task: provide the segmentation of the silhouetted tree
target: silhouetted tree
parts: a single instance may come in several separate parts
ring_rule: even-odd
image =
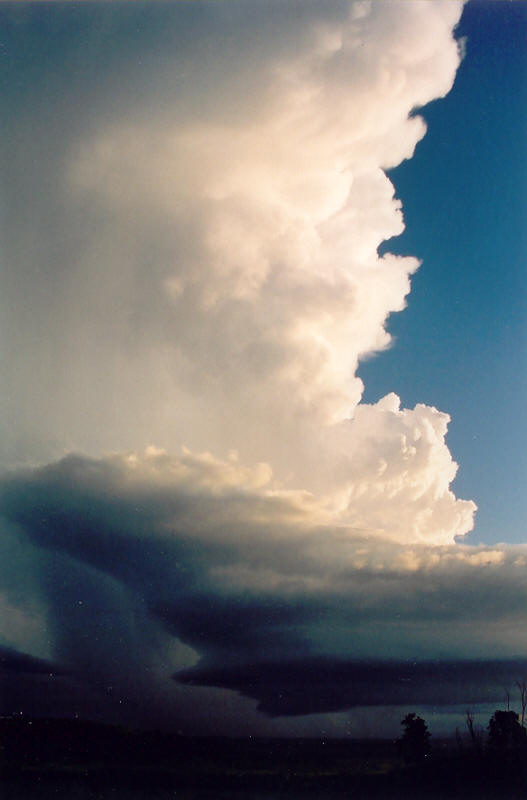
[[[474,714],[470,709],[466,709],[466,723],[470,736],[474,749],[478,753],[482,750],[481,736],[481,732],[475,729],[474,722]]]
[[[488,742],[490,747],[496,750],[509,750],[518,748],[526,742],[526,731],[520,723],[519,716],[516,712],[509,710],[496,710],[489,722],[488,729]]]
[[[525,714],[527,706],[527,683],[525,677],[521,681],[517,681],[516,684],[520,692],[521,706],[521,725],[523,729],[525,726]]]
[[[414,713],[408,713],[401,722],[404,728],[402,737],[398,741],[400,751],[406,763],[414,763],[422,761],[430,752],[430,735],[425,721]]]

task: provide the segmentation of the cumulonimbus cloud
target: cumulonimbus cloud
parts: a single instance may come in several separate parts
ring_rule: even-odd
[[[58,149],[45,125],[41,132],[52,157],[39,169],[28,162],[28,187],[44,173],[51,197],[35,199],[22,180],[13,186],[32,213],[16,223],[20,243],[10,249],[13,277],[21,264],[36,263],[24,295],[25,329],[13,338],[10,446],[25,461],[37,459],[29,444],[41,437],[47,465],[3,476],[0,487],[5,540],[32,568],[22,590],[0,598],[23,619],[24,636],[4,635],[3,643],[56,660],[83,681],[119,687],[124,697],[156,691],[158,709],[167,703],[174,673],[197,684],[236,688],[246,694],[247,665],[297,663],[296,674],[325,659],[357,680],[355,662],[439,658],[488,658],[498,645],[511,660],[526,653],[516,628],[525,607],[523,548],[469,548],[453,543],[472,528],[475,504],[456,498],[450,488],[457,469],[445,442],[449,416],[427,405],[405,410],[393,393],[372,404],[361,403],[363,385],[356,372],[360,360],[390,346],[386,318],[404,308],[418,260],[378,254],[379,244],[403,230],[402,208],[384,171],[411,156],[426,127],[414,110],[450,90],[461,55],[453,34],[462,4],[431,2],[294,3],[293,17],[285,4],[216,3],[190,49],[178,27],[160,53],[147,47],[140,63],[124,48],[108,59],[111,102],[92,86],[80,93],[78,122]],[[257,698],[268,713],[294,713],[270,700],[263,688]],[[46,232],[47,247],[33,246],[32,219]],[[8,310],[22,306],[14,276],[9,286]],[[59,459],[56,453],[72,449],[93,454]],[[334,708],[320,688],[317,709]],[[495,592],[492,612],[484,598]]]

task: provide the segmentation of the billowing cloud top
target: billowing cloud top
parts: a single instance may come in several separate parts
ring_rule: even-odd
[[[10,393],[4,451],[10,471],[0,482],[0,508],[5,522],[3,548],[25,571],[23,585],[4,575],[3,608],[19,624],[4,627],[3,645],[64,665],[65,695],[81,703],[75,681],[115,686],[137,716],[144,692],[161,715],[176,691],[180,719],[185,703],[170,676],[181,669],[181,681],[241,689],[271,713],[287,713],[265,692],[247,691],[246,665],[303,663],[289,674],[301,675],[306,663],[344,663],[354,681],[351,661],[487,657],[499,623],[504,656],[522,656],[526,648],[512,632],[524,595],[522,550],[466,548],[453,542],[472,528],[475,504],[457,499],[449,488],[457,470],[445,442],[449,416],[425,404],[404,410],[393,393],[372,405],[363,404],[358,361],[390,345],[386,317],[404,308],[416,259],[377,255],[380,243],[403,230],[402,212],[384,170],[410,158],[426,127],[414,109],[449,92],[461,56],[452,32],[462,11],[460,2],[205,3],[78,8],[54,7],[49,22],[57,42],[55,71],[30,82],[22,69],[11,95],[7,173],[11,196],[5,316],[10,332],[5,364]],[[48,65],[33,9],[11,33],[35,41],[44,67]],[[510,580],[488,620],[482,602],[483,595],[502,584],[506,569]],[[340,708],[348,702],[340,699],[314,701],[313,711]],[[307,710],[292,702],[291,714]],[[86,455],[59,457],[72,450]]]
[[[330,494],[348,523],[403,541],[447,542],[471,529],[474,504],[456,500],[448,488],[457,470],[444,443],[447,417],[423,406],[403,411],[392,394],[373,406],[361,406],[362,383],[355,373],[360,359],[390,345],[385,323],[389,313],[403,309],[417,260],[376,254],[381,241],[403,231],[400,204],[383,170],[411,156],[426,127],[413,109],[449,91],[461,56],[451,32],[461,13],[459,2],[293,4],[223,3],[203,6],[199,20],[179,6],[153,12],[149,22],[156,34],[163,12],[168,30],[154,46],[145,34],[139,61],[131,56],[130,10],[106,16],[109,44],[114,31],[117,52],[108,51],[107,91],[85,79],[80,87],[83,103],[72,96],[77,82],[65,79],[62,99],[81,119],[55,148],[48,115],[33,113],[51,155],[33,174],[54,191],[37,198],[25,164],[14,182],[14,202],[27,203],[30,213],[14,222],[18,238],[11,237],[13,279],[6,305],[12,351],[6,359],[12,389],[5,449],[12,461],[46,459],[74,449],[96,454],[157,444],[172,452],[182,444],[223,455],[234,448],[247,463],[268,462],[282,485]],[[84,23],[93,37],[94,20],[89,15]]]

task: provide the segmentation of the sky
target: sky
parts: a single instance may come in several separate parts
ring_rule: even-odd
[[[2,203],[0,565],[0,713],[77,716],[198,734],[317,736],[393,735],[407,710],[420,710],[438,732],[452,732],[469,705],[485,723],[507,687],[527,674],[525,501],[525,281],[524,277],[526,6],[507,2],[292,0],[187,3],[0,3]]]

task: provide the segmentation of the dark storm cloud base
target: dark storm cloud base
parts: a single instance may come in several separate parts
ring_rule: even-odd
[[[258,701],[258,709],[269,716],[290,716],[343,711],[363,706],[416,706],[447,707],[495,702],[501,687],[513,686],[527,671],[527,660],[435,662],[359,662],[341,661],[324,658],[314,658],[302,660],[217,668],[201,665],[176,672],[174,679],[183,684],[233,690]],[[75,704],[83,715],[105,715],[95,690],[82,690],[82,675],[69,672],[56,664],[2,647],[0,651],[0,678],[3,690],[2,715],[13,715],[33,697],[35,702],[28,712],[42,715],[65,714]]]
[[[50,676],[67,674],[67,672],[55,664],[44,659],[39,659],[24,653],[21,653],[10,647],[5,647],[0,645],[0,676],[4,673],[29,674],[41,674]]]
[[[258,709],[272,716],[335,712],[359,706],[391,705],[452,706],[465,703],[469,705],[495,701],[498,687],[513,685],[527,670],[527,660],[507,661],[408,662],[349,662],[326,659],[306,659],[301,661],[281,663],[264,663],[233,668],[218,669],[199,666],[176,673],[175,679],[187,684],[232,689],[258,701]]]
[[[14,473],[0,478],[0,508],[6,524],[5,537],[21,552],[23,571],[12,576],[12,594],[32,568],[39,577],[31,586],[33,608],[53,635],[54,665],[8,649],[3,651],[4,714],[21,710],[38,716],[72,712],[113,721],[134,713],[142,727],[182,719],[182,695],[187,695],[186,722],[192,724],[194,706],[208,707],[215,689],[228,689],[254,701],[267,717],[298,717],[365,706],[461,706],[500,701],[504,690],[527,674],[527,660],[516,660],[525,605],[525,554],[520,549],[446,548],[406,548],[347,529],[297,522],[295,501],[247,490],[209,486],[211,464],[186,456],[186,462],[159,455],[139,467],[122,456],[95,460],[74,455],[41,468]],[[182,467],[194,469],[195,486],[179,477]],[[497,641],[503,642],[503,660],[496,661]],[[27,647],[26,652],[41,653],[43,649]],[[254,715],[254,703],[244,703]]]

